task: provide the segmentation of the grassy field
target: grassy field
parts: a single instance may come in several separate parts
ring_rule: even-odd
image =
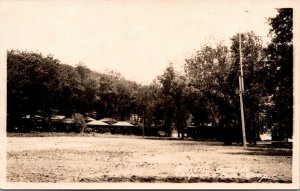
[[[101,135],[97,134],[83,135],[44,134],[37,137],[27,135],[22,137],[20,134],[10,134],[7,139],[7,181],[10,182],[272,182],[291,183],[292,179],[292,150],[287,148],[274,148],[267,142],[260,142],[257,146],[244,149],[239,145],[225,146],[222,143],[210,141],[194,141],[188,140],[182,141],[178,140],[144,139],[134,136],[125,136]]]

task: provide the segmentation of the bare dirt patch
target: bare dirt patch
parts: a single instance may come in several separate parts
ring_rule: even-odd
[[[140,137],[128,136],[120,136],[116,137],[112,136],[62,136],[56,137],[49,136],[47,137],[7,137],[7,181],[10,182],[274,182],[291,183],[292,177],[292,150],[285,148],[274,148],[262,145],[245,149],[238,145],[229,146],[225,146],[221,143],[215,142],[203,142],[172,140],[144,139]]]

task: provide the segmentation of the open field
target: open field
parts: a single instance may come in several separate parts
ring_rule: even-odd
[[[98,135],[92,136],[57,136],[35,137],[22,137],[8,136],[7,141],[7,181],[10,182],[275,182],[290,183],[292,179],[292,150],[285,148],[273,148],[266,142],[261,142],[257,146],[244,149],[239,145],[228,146],[224,146],[223,143],[203,141],[190,141],[150,139],[142,139],[142,137],[130,136]]]

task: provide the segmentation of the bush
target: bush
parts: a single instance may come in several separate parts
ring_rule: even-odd
[[[78,114],[80,113],[76,113],[72,115],[72,117],[74,121],[76,132],[84,132],[86,128],[86,125],[85,120],[83,116],[84,115]]]

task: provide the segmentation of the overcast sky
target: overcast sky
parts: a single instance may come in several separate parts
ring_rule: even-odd
[[[184,59],[189,57],[204,43],[224,40],[228,44],[229,38],[239,31],[243,32],[253,30],[257,35],[267,36],[269,29],[266,18],[275,16],[277,11],[273,8],[280,7],[280,4],[271,4],[277,1],[220,1],[205,0],[173,1],[169,0],[159,1],[136,1],[132,0],[116,1],[71,1],[2,1],[0,5],[1,33],[1,40],[5,49],[15,49],[41,52],[45,55],[51,54],[62,62],[73,66],[81,62],[94,71],[103,72],[110,69],[120,72],[125,77],[147,85],[158,75],[162,74],[169,62],[173,62],[178,71],[183,69]]]

